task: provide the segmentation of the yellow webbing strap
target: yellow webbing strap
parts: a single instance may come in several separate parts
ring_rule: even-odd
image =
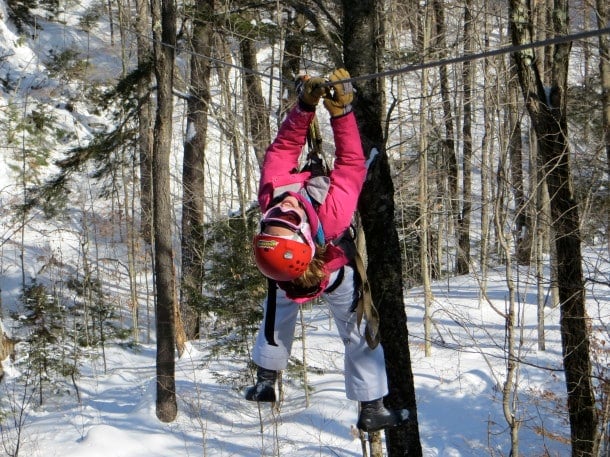
[[[367,277],[366,268],[362,253],[365,248],[363,241],[364,237],[362,227],[358,227],[356,235],[356,254],[354,260],[356,270],[361,279],[361,292],[356,309],[357,317],[357,322],[359,329],[363,317],[366,318],[365,338],[369,347],[373,349],[380,343],[379,330],[379,314],[373,302],[369,282]]]
[[[322,157],[322,147],[321,149],[322,139],[319,124],[317,116],[314,117],[309,127],[307,139],[308,139],[308,145],[309,149],[308,158],[315,156]]]

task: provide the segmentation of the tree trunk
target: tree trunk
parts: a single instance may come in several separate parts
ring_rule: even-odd
[[[425,68],[422,72],[421,85],[421,99],[419,111],[419,190],[418,200],[420,214],[419,222],[421,276],[424,293],[424,327],[425,353],[427,357],[431,356],[432,304],[432,297],[429,261],[429,214],[428,191],[428,114],[430,110],[428,88],[428,72]],[[423,55],[427,55],[429,47],[431,31],[430,14],[427,14],[423,30]]]
[[[494,220],[500,248],[504,251],[505,273],[508,296],[507,309],[503,316],[505,320],[505,343],[506,373],[502,389],[502,403],[503,413],[510,432],[511,447],[508,456],[519,456],[519,430],[522,422],[518,419],[517,407],[518,375],[518,357],[519,349],[517,345],[518,324],[515,295],[515,284],[513,278],[513,265],[510,239],[506,236],[503,221],[500,217],[500,211],[496,210]],[[505,194],[509,193],[510,181],[503,180],[498,184],[505,189],[498,189],[498,193]],[[496,204],[502,202],[498,200]]]
[[[156,416],[163,422],[172,422],[177,414],[175,379],[175,338],[174,305],[175,281],[173,264],[172,229],[172,215],[170,193],[170,165],[169,161],[171,148],[173,103],[172,97],[174,54],[176,39],[176,15],[175,4],[170,0],[153,0],[152,5],[154,53],[154,64],[157,83],[157,110],[154,129],[153,162],[152,176],[155,184],[153,199],[153,214],[155,277],[157,295],[156,307],[157,350],[156,361],[157,383]]]
[[[462,128],[463,138],[462,205],[458,228],[458,246],[456,272],[459,275],[468,273],[470,269],[470,228],[472,201],[472,92],[474,77],[473,64],[467,60],[463,65],[463,124]],[[470,0],[467,0],[464,7],[464,54],[472,53],[473,41],[473,31]]]
[[[135,344],[139,344],[139,306],[138,301],[136,257],[136,248],[137,242],[135,226],[134,227],[135,204],[133,194],[129,195],[129,190],[133,189],[129,184],[133,179],[133,175],[128,173],[125,166],[121,165],[120,167],[124,197],[124,202],[123,206],[125,215],[127,259],[127,267],[129,283],[130,299],[132,318],[132,333]]]
[[[538,349],[542,351],[546,349],[544,314],[546,298],[546,288],[548,282],[544,275],[544,267],[545,237],[549,230],[549,222],[545,215],[544,206],[546,188],[543,174],[538,165],[538,159],[537,148],[530,148],[530,188],[534,194],[535,213],[531,220],[534,222],[535,231],[533,234],[533,239],[535,251],[535,266],[537,286],[537,329]]]
[[[153,113],[154,106],[151,95],[152,65],[152,52],[151,43],[149,39],[150,3],[144,0],[136,0],[136,15],[135,20],[138,66],[142,75],[137,83],[136,92],[139,100],[137,145],[139,160],[139,168],[140,226],[139,231],[146,244],[145,248],[147,256],[152,257],[151,249],[153,244],[152,223],[153,206],[152,201],[153,184],[152,177]],[[133,303],[134,315],[138,316],[140,304],[136,297],[137,302]],[[150,325],[147,321],[147,342],[150,342]]]
[[[190,63],[190,91],[187,101],[187,134],[184,143],[184,149],[182,185],[183,192],[182,209],[182,268],[180,306],[182,320],[187,339],[195,339],[199,337],[199,315],[195,305],[200,299],[204,272],[203,237],[204,211],[204,172],[207,138],[208,113],[210,102],[210,60],[205,57],[211,55],[212,47],[211,43],[213,28],[210,22],[214,12],[214,0],[195,2],[195,12],[193,20],[192,45],[192,53]]]
[[[458,188],[458,165],[455,148],[455,137],[454,118],[451,103],[451,94],[447,66],[441,65],[439,68],[439,80],[443,111],[443,122],[445,129],[443,143],[443,168],[447,176],[449,209],[451,218],[447,235],[451,235],[453,239],[457,239],[454,232],[458,226],[459,205]],[[433,0],[433,4],[436,27],[436,58],[442,59],[447,57],[446,28],[445,24],[444,5],[442,0]]]
[[[369,441],[370,457],[383,457],[383,449],[381,436],[381,432],[373,432],[369,434]]]
[[[508,108],[509,136],[508,142],[511,178],[511,184],[512,192],[515,203],[515,218],[514,227],[517,239],[516,246],[516,254],[517,262],[522,265],[528,265],[530,261],[531,240],[530,227],[529,221],[526,212],[526,200],[524,191],[523,176],[523,151],[519,96],[519,85],[514,64],[510,65],[508,88]]]
[[[413,375],[410,356],[403,294],[402,265],[399,241],[394,219],[394,189],[387,156],[384,146],[382,112],[384,105],[382,79],[373,78],[358,85],[354,105],[364,149],[368,154],[375,147],[379,152],[371,167],[359,204],[360,213],[366,238],[368,258],[368,273],[374,302],[380,314],[380,329],[381,343],[384,349],[389,386],[389,394],[386,400],[390,408],[409,408],[412,419],[407,425],[386,430],[388,456],[422,456],[422,450],[419,436]],[[384,45],[383,2],[376,0],[343,0],[344,22],[344,54],[346,67],[352,76],[376,73],[380,71]]]
[[[304,318],[303,309],[301,305],[299,308],[299,317],[301,333],[302,365],[301,369],[302,383],[304,387],[305,403],[305,407],[309,409],[310,403],[310,393],[308,377],[308,373],[307,344],[306,323]]]
[[[531,49],[514,54],[522,90],[530,117],[537,136],[540,165],[545,170],[549,193],[555,245],[557,253],[558,281],[561,314],[560,319],[564,365],[566,380],[573,457],[589,457],[594,456],[598,425],[595,407],[595,398],[592,387],[589,333],[585,305],[585,296],[579,226],[580,222],[577,203],[572,192],[567,133],[566,96],[570,43],[555,45],[550,88],[545,86],[536,66],[535,54]],[[532,32],[531,11],[524,0],[510,0],[512,41],[515,46],[532,42]],[[568,6],[566,1],[560,0],[556,2],[554,32],[557,36],[567,35]]]
[[[494,122],[495,117],[494,112],[498,108],[497,99],[497,93],[499,89],[499,77],[495,77],[491,67],[499,68],[502,60],[491,61],[487,59],[483,62],[484,68],[484,79],[486,83],[483,89],[483,107],[484,133],[481,143],[481,216],[480,267],[481,273],[481,296],[487,293],[487,277],[489,261],[489,244],[492,202],[491,193],[491,166],[494,153],[494,139],[496,126]],[[484,20],[484,36],[485,52],[490,48],[491,25],[488,20]],[[488,7],[488,1],[483,1],[485,18],[489,16]]]
[[[271,142],[271,137],[268,110],[263,96],[260,78],[252,73],[246,71],[244,75],[246,92],[245,97],[245,108],[248,114],[249,126],[252,144],[259,166],[262,165],[264,156],[266,149]],[[255,41],[247,37],[240,42],[240,51],[243,67],[249,69],[256,69],[258,65],[257,61]]]
[[[603,117],[602,121],[604,136],[604,140],[607,157],[607,170],[610,170],[610,35],[603,34],[598,37],[599,43],[599,52],[600,60],[599,64],[602,89],[602,103]],[[610,6],[607,0],[596,0],[597,10],[597,22],[598,28],[606,27],[610,18]],[[610,257],[610,210],[608,214],[606,231],[608,247],[608,254]]]
[[[284,39],[283,53],[281,57],[281,72],[283,81],[295,81],[297,77],[301,72],[302,49],[303,43],[302,33],[306,25],[303,14],[297,14],[287,18],[286,31],[286,35]],[[283,86],[284,82],[281,82],[282,86],[280,88],[282,96],[279,111],[278,121],[283,120],[286,114],[294,104],[296,97],[294,86],[289,83],[287,88]]]
[[[142,77],[138,80],[137,89],[138,98],[140,102],[138,116],[138,141],[140,177],[140,231],[145,241],[152,246],[152,234],[151,230],[152,212],[152,149],[153,139],[152,135],[153,115],[153,105],[150,94],[152,68],[151,67],[152,53],[148,25],[150,14],[148,7],[149,3],[143,0],[136,0],[136,15],[135,19],[138,67],[142,73]]]

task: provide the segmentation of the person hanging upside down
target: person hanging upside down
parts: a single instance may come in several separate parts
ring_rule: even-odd
[[[366,175],[365,159],[355,117],[352,111],[353,91],[349,73],[344,69],[336,69],[330,77],[331,90],[323,77],[301,78],[298,101],[284,120],[273,143],[267,149],[262,167],[258,198],[263,214],[259,232],[253,239],[254,258],[259,269],[269,280],[269,291],[265,303],[265,316],[261,323],[251,357],[257,366],[257,383],[247,389],[245,395],[247,400],[262,402],[276,402],[275,385],[278,371],[286,369],[291,351],[299,305],[321,295],[328,302],[345,350],[344,370],[346,397],[360,402],[361,407],[357,424],[359,429],[369,432],[399,425],[408,420],[408,411],[387,409],[382,402],[388,391],[383,349],[380,345],[368,344],[365,336],[367,321],[357,319],[356,308],[361,291],[362,280],[354,266],[353,258],[355,251],[353,239],[347,235]],[[330,115],[336,151],[334,165],[328,175],[314,176],[310,171],[295,172],[317,106],[321,97]]]

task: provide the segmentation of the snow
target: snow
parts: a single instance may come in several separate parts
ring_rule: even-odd
[[[284,372],[285,398],[277,411],[267,404],[258,405],[243,399],[242,385],[224,381],[245,367],[248,359],[222,354],[211,354],[206,340],[190,342],[176,366],[176,383],[179,412],[176,421],[165,425],[155,416],[155,345],[144,345],[136,349],[114,346],[106,349],[107,368],[105,373],[101,359],[88,362],[77,382],[81,398],[80,404],[73,392],[61,394],[48,405],[33,409],[24,426],[23,455],[51,457],[165,456],[169,455],[242,456],[278,455],[297,456],[361,456],[361,445],[354,430],[358,406],[344,397],[342,366],[342,345],[330,323],[325,303],[304,308],[307,331],[307,356],[310,367],[323,368],[309,373],[310,406],[306,407],[305,393],[298,380]],[[446,457],[508,455],[509,435],[502,413],[502,384],[505,378],[504,343],[504,325],[500,316],[486,302],[478,302],[479,282],[468,276],[434,284],[434,318],[437,326],[431,357],[424,356],[421,289],[409,290],[405,301],[416,390],[420,435],[426,457]],[[545,449],[552,457],[569,455],[565,400],[557,309],[546,309],[547,351],[537,351],[535,335],[535,303],[523,302],[524,333],[519,378],[518,415],[523,421],[520,437],[522,455],[541,455]],[[490,274],[489,289],[496,308],[503,309],[505,287],[501,269]],[[596,308],[602,309],[607,323],[610,306],[607,296],[596,295]],[[295,342],[293,356],[300,354],[300,343]]]

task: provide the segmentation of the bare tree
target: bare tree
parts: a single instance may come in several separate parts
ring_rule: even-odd
[[[448,69],[446,65],[441,65],[439,68],[439,75],[440,93],[442,101],[443,115],[444,136],[442,142],[442,158],[443,170],[446,175],[448,191],[447,199],[451,218],[449,221],[453,228],[452,230],[448,230],[448,235],[455,236],[454,231],[458,226],[459,207],[458,184],[458,165],[455,147],[455,123],[451,101],[451,91],[449,81]],[[433,0],[433,4],[435,25],[435,57],[442,59],[447,57],[447,49],[446,30],[444,5],[443,0]]]
[[[456,274],[468,274],[470,267],[470,230],[472,199],[472,94],[474,79],[474,63],[465,60],[462,71],[463,101],[463,118],[462,133],[463,137],[462,196],[462,206],[458,226],[458,248],[456,270]],[[464,53],[469,55],[473,50],[473,24],[471,0],[466,0],[464,7]]]
[[[599,34],[599,60],[600,74],[602,89],[602,103],[603,117],[602,121],[604,136],[604,140],[607,158],[607,174],[610,174],[610,35],[606,34]],[[597,24],[600,29],[607,26],[610,15],[610,6],[606,0],[596,0],[597,12],[596,10]],[[610,256],[610,211],[608,213],[606,232],[607,236],[608,252]]]
[[[253,73],[246,70],[244,75],[246,92],[244,106],[253,148],[259,165],[262,165],[264,154],[266,149],[271,142],[271,136],[268,112],[262,90],[260,78]],[[240,42],[240,51],[243,67],[246,69],[256,69],[257,65],[255,37],[246,36]]]
[[[368,259],[367,269],[374,302],[379,309],[381,342],[384,348],[389,386],[388,405],[395,409],[408,408],[411,414],[409,424],[386,431],[388,456],[400,455],[421,456],[422,452],[417,421],[417,411],[404,304],[402,270],[402,262],[398,237],[394,219],[394,189],[385,147],[382,113],[385,101],[382,80],[376,77],[358,85],[358,95],[354,105],[364,149],[368,155],[376,148],[379,153],[372,164],[360,199],[359,208],[367,245]],[[352,75],[373,74],[381,70],[384,45],[383,2],[378,0],[343,0],[344,33],[343,37],[345,65]]]
[[[151,232],[152,210],[152,147],[153,103],[151,97],[150,90],[152,75],[152,54],[151,43],[148,37],[149,33],[148,21],[150,16],[149,3],[144,0],[136,0],[135,26],[136,30],[137,52],[138,67],[141,73],[136,89],[139,102],[138,121],[138,141],[140,181],[140,191],[141,233],[146,242],[152,245]]]
[[[152,175],[155,185],[153,195],[153,215],[156,303],[157,352],[156,357],[157,386],[156,415],[162,422],[172,422],[177,414],[175,383],[175,305],[175,290],[174,253],[172,243],[172,211],[171,207],[169,162],[171,147],[173,102],[172,97],[173,77],[176,37],[176,6],[172,0],[152,0],[154,64],[155,74],[157,81],[157,109],[154,130],[153,159]]]
[[[501,213],[497,207],[503,199],[497,199],[494,214],[494,221],[499,245],[504,254],[506,284],[507,288],[507,310],[501,314],[505,321],[506,339],[505,343],[506,357],[506,372],[502,388],[502,406],[503,414],[509,429],[511,446],[509,456],[519,456],[519,431],[522,423],[517,414],[518,368],[517,336],[518,326],[518,314],[516,308],[516,287],[513,277],[512,246],[510,235],[506,236],[504,229],[505,224],[500,215]],[[505,178],[509,175],[508,170],[503,170],[499,173],[498,186],[498,194],[508,193],[508,188],[513,185]],[[500,161],[508,169],[506,157],[502,157]]]
[[[497,102],[500,90],[500,76],[494,76],[493,68],[501,68],[502,59],[491,60],[487,58],[484,62],[484,79],[486,83],[483,88],[483,112],[484,132],[481,142],[481,239],[480,248],[481,290],[485,295],[487,287],[487,275],[489,263],[490,231],[492,203],[491,193],[492,185],[491,179],[492,173],[492,160],[495,143],[496,126],[494,112],[498,107]],[[493,27],[489,10],[491,6],[488,1],[483,0],[484,12],[484,38],[485,52],[490,48],[491,31]]]
[[[203,256],[204,193],[205,187],[204,170],[207,142],[208,113],[211,99],[210,90],[210,61],[207,57],[211,55],[213,26],[211,22],[214,12],[214,0],[195,2],[192,21],[192,52],[190,62],[190,88],[187,100],[187,121],[183,163],[182,186],[183,191],[182,210],[182,238],[181,242],[182,256],[181,294],[180,301],[181,316],[187,339],[196,339],[199,335],[199,314],[196,309],[196,304],[201,293],[204,270],[203,265],[204,261]]]
[[[572,191],[569,158],[566,100],[570,43],[555,44],[553,55],[551,77],[548,87],[543,82],[534,50],[530,49],[513,53],[522,91],[537,141],[539,164],[544,170],[549,191],[557,257],[560,306],[561,312],[560,321],[564,366],[565,371],[573,457],[596,456],[594,448],[598,431],[594,396],[591,379],[590,340],[585,305],[585,297],[578,206]],[[521,0],[510,0],[510,22],[512,41],[515,46],[533,42],[532,12],[528,2]],[[564,0],[556,0],[552,33],[559,36],[568,34],[568,3]]]
[[[303,45],[302,33],[307,23],[303,14],[290,14],[288,11],[286,21],[283,49],[281,57],[281,72],[283,81],[295,81],[297,77],[301,72],[302,49]],[[280,122],[288,111],[294,104],[296,95],[293,87],[281,87],[281,97],[279,111],[278,122]]]
[[[521,105],[519,102],[519,83],[517,78],[515,65],[511,64],[509,68],[508,81],[508,105],[507,103],[509,136],[508,141],[508,157],[510,161],[511,186],[513,197],[515,204],[515,218],[514,229],[516,234],[517,242],[516,247],[518,263],[526,265],[530,260],[530,252],[531,238],[528,219],[526,212],[526,201],[524,188],[523,169],[523,138],[521,126]]]
[[[420,213],[419,224],[421,275],[424,293],[424,320],[425,356],[431,356],[431,340],[432,318],[431,314],[432,298],[429,258],[429,234],[428,169],[428,113],[430,112],[428,88],[428,71],[424,68],[421,79],[421,99],[419,113],[419,199],[419,209]],[[423,32],[423,51],[426,56],[430,42],[431,28],[431,14],[427,12]]]

